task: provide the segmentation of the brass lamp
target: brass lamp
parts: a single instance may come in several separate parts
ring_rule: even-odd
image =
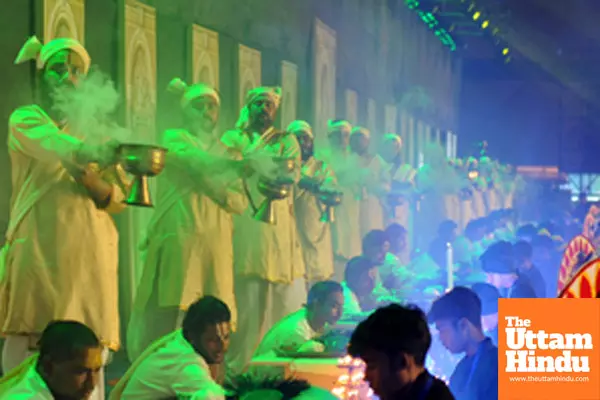
[[[292,175],[295,169],[295,158],[279,157],[272,159],[278,167],[278,175],[273,180],[265,177],[260,178],[258,184],[258,190],[265,198],[254,214],[254,218],[259,221],[271,224],[276,224],[276,218],[273,206],[273,202],[287,198],[291,193],[294,180]]]
[[[331,223],[335,222],[335,208],[342,202],[343,198],[343,194],[341,191],[333,190],[321,190],[318,195],[320,202],[325,205],[325,209],[322,214],[320,220],[322,222]]]
[[[141,207],[153,207],[148,184],[148,178],[156,176],[162,172],[165,165],[166,149],[158,146],[142,144],[123,144],[118,147],[118,159],[125,171],[133,175],[134,179],[130,188],[128,196],[124,203],[129,205]]]

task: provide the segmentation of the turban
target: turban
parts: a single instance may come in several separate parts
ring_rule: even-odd
[[[370,138],[371,134],[369,130],[367,128],[361,127],[354,127],[352,130],[351,134],[352,136],[360,134],[364,135],[366,138]]]
[[[181,105],[184,109],[189,103],[198,98],[205,96],[213,98],[220,105],[220,97],[217,91],[209,85],[203,83],[199,83],[191,85],[187,85],[184,81],[179,78],[175,78],[168,84],[167,90],[172,93],[181,97]]]
[[[246,98],[245,104],[240,113],[239,119],[236,124],[236,129],[244,129],[248,127],[249,121],[249,109],[252,104],[260,98],[265,97],[269,98],[278,108],[281,102],[281,87],[259,87],[251,90],[247,93]]]
[[[402,138],[398,135],[394,133],[389,133],[384,136],[383,143],[386,144],[391,142],[395,142],[402,146]]]
[[[39,40],[36,36],[33,36],[28,39],[19,52],[14,62],[16,64],[20,64],[29,61],[37,61],[37,69],[43,69],[52,56],[63,50],[70,50],[80,56],[84,64],[84,73],[87,73],[91,64],[91,59],[87,51],[77,40],[69,38],[60,38],[54,39],[44,45]]]
[[[328,123],[328,133],[332,133],[332,132],[344,129],[345,130],[349,131],[353,130],[351,125],[348,121],[342,120],[329,120]]]
[[[304,132],[307,134],[312,138],[314,138],[314,137],[311,126],[305,121],[301,120],[295,120],[289,124],[287,128],[287,132],[291,133]]]

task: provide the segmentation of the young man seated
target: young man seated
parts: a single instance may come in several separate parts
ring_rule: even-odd
[[[344,305],[344,299],[341,285],[333,281],[322,281],[313,285],[309,292],[306,306],[282,319],[266,334],[254,354],[253,358],[270,356],[275,357],[293,357],[303,354],[325,353],[325,345],[320,339],[327,327],[335,325],[341,316]]]
[[[465,354],[464,358],[458,363],[450,379],[450,388],[457,399],[463,400],[491,400],[498,399],[498,350],[489,338],[484,335],[481,322],[481,302],[476,293],[470,289],[463,287],[457,287],[436,300],[433,304],[428,317],[430,322],[436,325],[442,344],[453,354]]]
[[[395,300],[388,292],[377,283],[377,266],[369,259],[362,256],[352,258],[346,265],[344,280],[342,284],[344,300],[344,307],[342,317],[344,321],[364,318],[374,309],[380,304],[394,302]]]
[[[480,258],[482,270],[486,273],[488,282],[497,288],[502,296],[506,298],[536,298],[536,294],[527,277],[521,274],[518,269],[515,261],[513,245],[509,242],[499,241],[490,246]]]
[[[39,341],[39,354],[33,355],[19,366],[6,374],[0,381],[0,398],[16,400],[34,399],[39,400],[64,399],[80,400],[89,399],[98,383],[100,372],[103,367],[103,347],[97,337],[91,329],[77,321],[56,321],[50,323],[44,330]]]
[[[405,307],[397,304],[393,304],[377,310],[364,321],[360,323],[352,335],[349,347],[350,355],[361,358],[366,363],[365,377],[376,395],[382,400],[455,400],[447,386],[440,380],[432,376],[425,368],[425,360],[432,341],[428,325],[424,314],[419,308]]]
[[[111,393],[110,400],[159,399],[175,397],[185,397],[209,400],[223,400],[225,396],[224,390],[216,383],[211,375],[210,365],[221,364],[229,347],[231,314],[227,305],[215,297],[205,296],[190,306],[183,320],[182,328],[154,342],[132,365]]]

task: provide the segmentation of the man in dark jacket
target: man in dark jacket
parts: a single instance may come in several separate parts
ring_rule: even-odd
[[[431,336],[425,315],[420,309],[393,304],[377,310],[366,319],[358,325],[351,338],[349,348],[350,355],[361,358],[366,364],[365,378],[377,396],[382,400],[455,400],[445,383],[431,375],[425,368],[424,364],[427,353],[431,345]]]
[[[458,363],[450,379],[450,388],[454,396],[460,400],[498,400],[498,350],[489,338],[484,336],[481,320],[481,303],[476,293],[470,289],[463,287],[457,287],[435,301],[432,306],[428,317],[430,322],[436,325],[442,343],[452,354],[465,354],[464,358]]]
[[[546,283],[542,274],[538,268],[532,263],[533,248],[531,244],[525,241],[519,241],[513,245],[515,258],[519,273],[524,277],[528,279],[535,292],[535,293],[538,298],[542,298],[546,297]]]
[[[517,268],[512,244],[505,241],[499,241],[490,246],[480,258],[482,270],[486,273],[488,282],[497,288],[502,296],[506,298],[537,298],[536,294],[529,281],[526,277],[520,274]]]

